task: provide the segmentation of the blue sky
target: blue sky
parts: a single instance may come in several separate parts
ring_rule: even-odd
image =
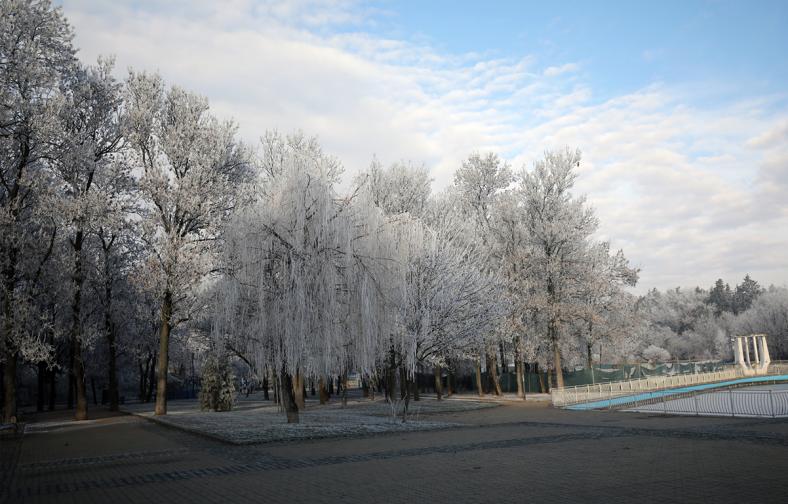
[[[788,1],[725,1],[593,2],[586,1],[554,2],[471,2],[433,1],[429,2],[393,2],[384,4],[391,10],[389,18],[380,22],[380,32],[390,36],[423,37],[436,47],[452,53],[482,52],[509,57],[532,55],[545,62],[563,61],[582,62],[585,76],[603,98],[644,86],[655,81],[711,85],[710,93],[736,94],[746,87],[749,92],[783,92],[788,75],[788,59],[784,56],[788,48]]]
[[[718,276],[736,284],[747,272],[764,285],[788,283],[788,62],[788,2],[419,2],[363,2],[351,0],[177,0],[172,2],[65,0],[62,8],[76,29],[80,57],[88,63],[103,54],[115,54],[120,78],[130,69],[160,72],[165,79],[208,97],[216,115],[237,120],[241,137],[254,144],[266,129],[299,130],[318,137],[325,149],[343,161],[348,179],[376,157],[385,163],[404,161],[428,166],[437,192],[450,184],[456,167],[473,151],[496,151],[517,170],[526,169],[547,149],[578,148],[584,151],[576,191],[586,194],[601,220],[600,237],[621,248],[642,271],[638,292],[653,287],[710,286]]]

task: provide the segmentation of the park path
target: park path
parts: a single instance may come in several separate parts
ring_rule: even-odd
[[[2,502],[80,502],[169,502],[441,502],[614,502],[633,499],[642,502],[784,502],[788,491],[788,421],[654,416],[615,412],[569,412],[538,404],[507,404],[493,409],[435,415],[436,419],[461,423],[466,427],[434,432],[400,433],[362,438],[243,446],[230,445],[163,426],[135,416],[108,416],[87,424],[59,424],[13,439],[6,436],[1,442],[4,473]]]

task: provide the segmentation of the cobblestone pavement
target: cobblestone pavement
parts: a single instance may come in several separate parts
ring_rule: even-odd
[[[434,415],[436,420],[463,423],[461,427],[438,431],[388,434],[357,439],[322,440],[246,446],[231,445],[163,426],[138,417],[116,416],[89,424],[59,426],[0,440],[1,502],[27,503],[32,502],[170,502],[408,502],[625,502],[788,502],[788,421],[654,416],[619,412],[572,412],[553,409],[543,404],[508,404],[492,409]]]

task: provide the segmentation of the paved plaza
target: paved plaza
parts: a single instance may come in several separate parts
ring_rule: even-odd
[[[429,413],[430,421],[452,425],[445,429],[417,432],[395,432],[357,437],[238,445],[191,433],[138,416],[92,411],[94,420],[81,424],[62,422],[65,412],[45,413],[34,419],[36,426],[23,436],[3,436],[0,441],[2,469],[0,502],[114,503],[135,502],[165,502],[170,503],[219,502],[291,503],[296,502],[470,502],[696,502],[700,503],[785,502],[788,497],[788,421],[779,419],[701,418],[618,412],[577,412],[554,409],[544,402],[507,402],[494,408]]]

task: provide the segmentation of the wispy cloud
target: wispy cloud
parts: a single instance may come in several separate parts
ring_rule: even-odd
[[[545,69],[543,73],[545,77],[553,77],[568,73],[575,72],[578,70],[579,66],[574,63],[568,63],[558,66],[551,66]]]

